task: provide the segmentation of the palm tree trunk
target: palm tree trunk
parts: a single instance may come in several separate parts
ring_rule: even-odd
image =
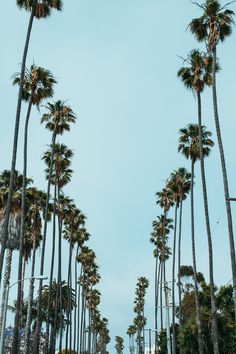
[[[2,328],[4,313],[4,309],[6,301],[7,291],[7,287],[8,289],[10,279],[11,271],[12,255],[13,251],[10,249],[7,250],[6,263],[4,276],[3,283],[2,298],[1,303],[1,307],[0,326],[0,333],[2,333]]]
[[[158,271],[157,284],[157,299],[156,297],[157,310],[158,312],[159,304],[159,293],[161,286],[160,282],[161,280],[160,281],[161,273],[161,266],[162,264],[160,258],[159,261]],[[159,353],[158,338],[158,325],[155,332],[155,354],[158,354]]]
[[[181,267],[181,245],[182,227],[182,218],[183,200],[183,191],[181,192],[180,201],[179,222],[179,230],[178,249],[178,287],[179,305],[179,333],[181,328],[182,306],[181,285],[180,269]],[[182,349],[180,346],[180,354],[182,354]]]
[[[22,265],[24,242],[25,221],[26,213],[26,191],[27,169],[27,159],[28,137],[28,128],[31,111],[32,105],[32,93],[31,95],[29,103],[25,122],[24,135],[24,146],[23,169],[22,191],[21,212],[21,220],[20,243],[19,249],[18,270],[18,275],[17,294],[16,309],[14,325],[14,333],[12,347],[12,354],[16,354],[19,352],[18,347],[20,344],[20,337],[18,336],[19,330],[20,319],[21,301],[21,296],[22,282],[20,281],[22,278]]]
[[[195,238],[194,217],[194,167],[194,161],[192,158],[191,163],[191,229],[192,249],[193,264],[194,282],[194,286],[195,290],[194,293],[195,297],[196,315],[196,319],[198,334],[198,349],[200,354],[203,354],[203,345],[202,332],[202,328],[200,314],[200,307],[198,291],[197,272],[196,262],[195,243]]]
[[[201,170],[202,184],[204,204],[205,217],[207,234],[208,241],[209,263],[210,290],[211,302],[211,306],[212,328],[212,339],[214,351],[214,354],[219,354],[218,333],[217,325],[216,308],[215,298],[214,285],[213,257],[212,242],[210,222],[208,206],[207,188],[206,183],[205,173],[204,160],[203,152],[202,135],[202,128],[201,105],[201,96],[200,92],[197,92],[198,108],[198,126],[199,132],[200,154],[200,160]]]
[[[161,262],[160,261],[158,266],[158,258],[159,260],[158,253],[158,243],[156,249],[155,267],[155,351],[156,353],[158,344],[157,342],[158,336],[157,332],[158,328],[158,304],[159,286],[160,266]]]
[[[51,298],[52,286],[54,269],[55,253],[55,248],[56,228],[56,195],[57,191],[56,184],[54,186],[54,192],[53,211],[53,222],[52,241],[51,261],[50,276],[49,286],[48,303],[48,309],[50,309]],[[48,348],[49,335],[50,319],[50,312],[49,310],[47,314],[46,329],[46,348]]]
[[[53,162],[55,146],[56,135],[56,131],[55,130],[52,137],[51,150],[51,158],[49,170],[49,173],[47,189],[47,193],[45,209],[45,213],[44,228],[43,232],[42,249],[40,267],[40,275],[43,275],[44,271],[44,266],[45,250],[46,246],[47,226],[48,221],[47,218],[49,206],[50,193],[51,181],[53,166]],[[39,348],[40,334],[42,321],[41,316],[41,304],[42,290],[43,282],[41,279],[39,282],[38,300],[37,313],[37,321],[35,333],[34,346],[34,354],[39,354]]]
[[[59,352],[63,351],[62,350],[62,346],[63,328],[63,322],[62,303],[62,267],[61,263],[62,251],[62,218],[59,211],[58,216],[58,229],[59,233],[58,242],[58,290],[59,300],[58,298],[59,308],[60,327],[59,336]],[[60,190],[59,185],[58,187],[58,200],[59,202]]]
[[[216,46],[213,50],[213,67],[212,72],[213,80],[212,84],[213,104],[215,123],[218,143],[220,155],[222,172],[224,188],[225,199],[226,203],[227,218],[230,249],[231,265],[233,280],[234,300],[235,322],[235,332],[236,330],[236,269],[235,250],[232,218],[230,201],[229,200],[229,192],[227,172],[222,139],[218,113],[217,95],[216,88],[216,62],[217,58],[216,53]]]
[[[80,311],[81,303],[81,278],[83,273],[83,269],[81,264],[80,277],[80,278],[78,290],[78,298],[77,305],[78,303],[77,310],[77,353],[79,353],[80,345],[81,341],[80,334],[80,322],[81,312],[83,311]]]
[[[71,297],[71,291],[70,289],[69,291],[69,297],[70,297],[68,301],[67,314],[67,318],[66,335],[66,352],[68,348],[68,341],[69,331],[70,321],[71,303],[70,299]],[[71,275],[71,270],[72,252],[72,243],[71,238],[70,236],[69,254],[68,274],[67,280],[68,286],[71,290],[71,284],[70,285]],[[70,349],[71,351],[71,346]]]
[[[172,354],[175,354],[176,352],[176,339],[175,320],[175,269],[176,249],[176,244],[177,224],[177,218],[178,214],[177,213],[178,207],[178,203],[176,200],[175,211],[174,231],[173,250],[173,254],[172,273],[172,324],[173,328],[172,345]]]
[[[32,316],[32,308],[34,292],[34,274],[35,270],[36,250],[36,234],[34,235],[33,252],[32,259],[31,272],[31,276],[29,288],[28,302],[27,315],[26,327],[25,331],[26,335],[25,352],[25,354],[30,354],[30,331]]]
[[[163,263],[161,259],[161,269],[160,290],[160,309],[161,325],[161,330],[163,330]]]
[[[20,313],[19,318],[20,318],[19,322],[20,324],[20,328],[22,328],[23,324],[22,318],[23,312],[24,296],[24,286],[25,280],[24,282],[25,277],[26,263],[27,263],[25,258],[24,257],[23,266],[22,274],[21,278],[22,280],[21,291],[20,308]]]
[[[9,190],[6,208],[5,215],[5,220],[4,224],[2,240],[0,256],[0,285],[1,287],[2,272],[4,257],[8,235],[8,229],[9,219],[11,211],[11,207],[12,199],[14,184],[14,178],[16,162],[17,155],[18,141],[19,130],[20,120],[21,108],[23,88],[23,81],[25,73],[26,60],[28,51],[30,38],[34,17],[34,8],[33,8],[30,16],[25,43],[22,60],[20,78],[20,82],[18,95],[18,99],[16,113],[15,124],[14,137],[12,157],[11,170],[9,186]]]
[[[74,279],[75,295],[75,299],[74,316],[74,333],[73,348],[74,352],[76,350],[76,346],[77,332],[77,316],[78,298],[78,287],[77,270],[77,263],[78,265],[77,258],[79,250],[79,244],[77,247],[75,259],[75,268]]]

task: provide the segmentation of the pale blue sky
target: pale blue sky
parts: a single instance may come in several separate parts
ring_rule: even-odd
[[[88,217],[87,226],[92,236],[90,244],[96,251],[101,272],[102,312],[109,319],[112,338],[116,335],[125,336],[126,330],[133,318],[133,303],[136,281],[139,276],[146,276],[151,282],[147,297],[147,313],[150,327],[154,325],[151,311],[153,304],[153,282],[154,263],[149,238],[152,220],[161,212],[155,204],[155,192],[161,189],[172,170],[182,166],[190,166],[177,152],[178,129],[191,122],[196,122],[196,103],[191,93],[187,92],[177,78],[176,73],[182,62],[176,55],[185,56],[191,49],[199,47],[186,29],[191,18],[199,15],[199,10],[186,0],[163,2],[148,0],[64,0],[64,11],[60,14],[55,14],[47,20],[35,21],[33,28],[27,64],[35,63],[52,71],[59,82],[55,90],[55,99],[66,99],[78,116],[78,122],[71,132],[64,135],[62,139],[75,153],[73,164],[74,173],[72,183],[65,189]],[[0,17],[0,32],[2,47],[0,72],[2,93],[1,98],[2,127],[0,137],[2,155],[1,170],[10,167],[10,161],[17,90],[11,86],[10,76],[19,69],[29,14],[18,11],[13,0],[4,2]],[[218,81],[220,115],[228,169],[231,194],[236,197],[235,146],[236,122],[234,116],[234,104],[236,88],[235,34],[218,50],[222,69]],[[215,277],[217,284],[227,283],[231,278],[228,242],[220,165],[217,144],[206,164],[214,244],[215,266]],[[38,111],[33,111],[30,126],[29,153],[29,175],[41,189],[46,189],[42,164],[40,158],[50,140],[50,136],[39,123]],[[208,273],[207,248],[199,175],[197,171],[196,194],[196,229],[199,272]],[[183,240],[183,260],[185,264],[191,264],[191,253],[189,215],[189,202],[185,202],[186,219]],[[203,97],[204,122],[213,133],[215,138],[210,90]],[[18,168],[22,168],[22,142],[20,138]],[[233,216],[235,220],[236,205],[232,205]],[[115,353],[112,342],[110,353]]]

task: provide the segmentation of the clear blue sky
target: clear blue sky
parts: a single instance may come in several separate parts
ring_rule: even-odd
[[[54,15],[47,20],[35,21],[33,28],[27,64],[35,63],[52,71],[58,81],[54,99],[66,99],[78,116],[78,122],[71,132],[60,139],[75,151],[73,165],[74,173],[72,183],[65,189],[88,217],[87,226],[92,236],[90,244],[96,251],[102,279],[99,286],[102,292],[102,314],[109,318],[112,338],[116,335],[125,336],[126,331],[133,318],[133,303],[136,281],[139,276],[146,276],[151,282],[147,297],[147,314],[150,328],[153,324],[153,284],[154,262],[149,238],[152,220],[161,212],[155,204],[155,192],[161,189],[172,170],[182,166],[189,167],[189,162],[177,154],[178,129],[196,121],[196,103],[192,94],[186,91],[176,77],[176,73],[182,63],[178,56],[185,56],[191,49],[199,47],[187,30],[188,21],[199,15],[199,10],[186,0],[168,2],[149,0],[66,0],[63,13]],[[0,32],[2,46],[0,71],[1,83],[1,117],[2,125],[0,133],[1,155],[1,170],[9,168],[15,114],[17,90],[11,86],[10,76],[19,70],[29,15],[19,11],[13,0],[3,2],[0,18]],[[236,196],[235,136],[236,126],[234,104],[236,88],[235,43],[235,32],[218,51],[222,68],[218,78],[219,105],[229,176],[231,195]],[[206,164],[215,258],[215,277],[217,284],[227,283],[231,278],[228,241],[219,156],[217,144]],[[33,110],[30,125],[29,154],[29,175],[41,189],[46,189],[41,157],[51,137],[40,124],[40,114]],[[196,177],[196,227],[198,267],[208,277],[207,246],[199,174],[197,170]],[[189,220],[189,202],[185,202],[185,219],[183,242],[183,260],[186,265],[191,263],[190,225]],[[215,134],[210,90],[203,97],[204,124]],[[17,168],[22,170],[22,140],[20,139]],[[109,353],[115,353],[113,341]],[[232,205],[235,220],[236,206]],[[24,117],[25,107],[22,112],[22,122]]]

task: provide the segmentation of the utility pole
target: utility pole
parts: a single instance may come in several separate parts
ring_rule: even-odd
[[[167,354],[171,354],[171,342],[170,325],[170,318],[169,311],[172,306],[169,302],[169,294],[170,288],[168,287],[168,283],[172,283],[172,281],[166,281],[162,283],[164,284],[165,299],[165,306],[162,306],[162,308],[165,308],[166,312],[166,323],[167,341]],[[157,306],[160,308],[161,308],[161,306]]]

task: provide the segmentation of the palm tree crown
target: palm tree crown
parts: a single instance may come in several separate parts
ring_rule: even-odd
[[[198,92],[202,92],[205,86],[212,86],[212,70],[213,58],[205,53],[198,50],[192,50],[185,61],[185,62],[189,64],[188,66],[185,66],[180,69],[177,74],[180,78],[186,88]],[[216,71],[219,71],[219,65],[217,64]]]
[[[46,129],[47,129],[52,132],[56,132],[56,134],[58,134],[62,135],[64,131],[69,131],[70,129],[70,123],[75,123],[76,119],[76,116],[70,107],[65,105],[65,102],[59,100],[59,101],[52,103],[48,103],[46,107],[48,111],[48,112],[43,115],[41,119],[41,123],[46,123]]]
[[[210,51],[212,51],[220,41],[223,42],[225,38],[229,36],[232,32],[232,26],[234,23],[233,17],[235,12],[226,8],[227,4],[222,7],[220,1],[216,0],[207,0],[202,4],[195,3],[203,10],[203,14],[201,17],[193,19],[190,23],[189,26],[191,32],[196,38],[200,42],[207,42],[207,46]]]
[[[33,64],[30,68],[25,70],[25,74],[23,82],[23,87],[22,98],[24,101],[28,101],[31,99],[32,103],[38,106],[43,99],[50,98],[53,96],[54,92],[53,87],[57,82],[50,71],[41,67],[38,67]],[[18,73],[13,76],[13,85],[20,85],[20,73]]]
[[[34,16],[39,19],[42,18],[46,18],[50,16],[51,14],[52,9],[54,9],[61,12],[63,3],[62,0],[16,0],[17,7],[18,6],[21,10],[22,8],[24,9],[28,12],[30,12],[34,11]]]
[[[188,160],[189,158],[195,162],[195,161],[200,159],[200,151],[199,136],[199,132],[198,125],[196,124],[189,124],[186,128],[180,129],[179,134],[180,132],[178,151],[182,153]],[[207,131],[205,126],[202,126],[202,136],[203,152],[203,156],[205,157],[209,156],[211,150],[211,146],[212,148],[214,144],[213,142],[210,138],[213,134],[209,131]]]

